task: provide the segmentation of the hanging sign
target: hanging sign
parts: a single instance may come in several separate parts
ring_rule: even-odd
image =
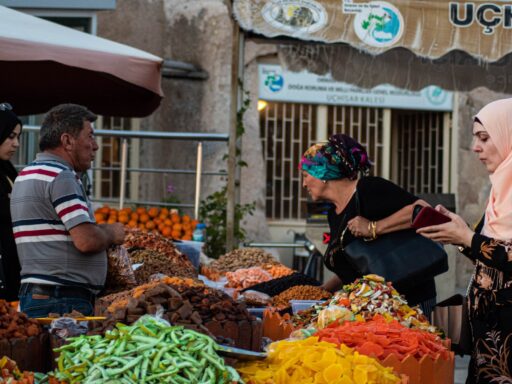
[[[330,43],[345,43],[371,54],[378,54],[393,48],[405,48],[421,57],[437,59],[453,51],[463,51],[480,60],[493,62],[512,52],[512,2],[495,0],[454,1],[440,0],[394,0],[390,1],[376,0],[233,0],[233,14],[242,28],[267,37],[278,37],[287,36],[303,40]]]
[[[278,65],[261,64],[259,68],[259,99],[271,101],[319,104],[359,106],[386,108],[422,110],[437,111],[451,111],[453,107],[453,94],[436,86],[429,86],[419,91],[413,91],[402,89],[389,85],[380,85],[371,89],[365,89],[346,83],[335,81],[329,76],[321,76],[307,72],[289,72],[283,69]]]

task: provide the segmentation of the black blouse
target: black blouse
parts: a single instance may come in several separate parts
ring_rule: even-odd
[[[1,258],[0,269],[0,298],[10,301],[18,300],[18,295],[20,283],[20,266],[13,234],[10,210],[10,194],[12,190],[11,184],[17,176],[17,172],[13,166],[9,161],[0,161],[0,252]]]
[[[391,215],[406,206],[415,202],[418,198],[388,180],[378,177],[363,177],[358,182],[356,191],[359,202],[359,213],[356,202],[356,193],[351,199],[341,214],[336,214],[334,206],[328,211],[328,218],[331,235],[330,246],[346,227],[349,220],[359,215],[371,221],[381,220]],[[404,294],[410,305],[415,305],[425,300],[436,296],[434,277],[430,277],[412,286],[395,286],[399,293]],[[344,254],[340,253],[334,260],[334,267],[330,267],[329,263],[325,263],[329,269],[338,275],[344,284],[353,282],[356,278],[361,277],[360,273],[354,269]],[[356,238],[347,230],[342,241],[344,245],[348,244]]]

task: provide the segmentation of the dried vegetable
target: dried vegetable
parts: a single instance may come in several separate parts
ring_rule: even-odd
[[[293,286],[300,285],[320,286],[322,284],[315,279],[301,273],[295,271],[295,273],[285,276],[278,278],[273,279],[267,282],[262,283],[254,285],[246,289],[248,289],[268,294],[270,296],[275,296],[288,289]]]
[[[358,279],[351,284],[344,286],[342,290],[336,292],[332,298],[322,306],[318,306],[293,317],[292,321],[295,326],[304,328],[310,325],[321,329],[337,319],[354,320],[369,320],[376,314],[380,314],[388,320],[396,319],[403,325],[407,327],[425,330],[437,334],[437,329],[431,325],[418,307],[411,308],[407,305],[407,301],[394,289],[390,282],[386,282],[382,277],[375,275],[368,275]]]
[[[24,339],[33,336],[38,336],[41,332],[41,328],[36,320],[28,318],[25,313],[19,312],[14,308],[5,300],[0,300],[0,339],[12,339],[19,338]]]
[[[277,260],[270,254],[258,248],[239,248],[241,249],[236,249],[223,255],[208,265],[209,266],[201,268],[201,273],[212,280],[216,280],[215,277],[225,274],[225,272],[233,272],[239,269],[248,268],[265,265],[266,264],[278,264]]]
[[[332,295],[330,292],[326,291],[319,287],[314,286],[302,285],[298,285],[290,288],[284,291],[277,296],[273,297],[271,305],[279,309],[284,309],[290,306],[289,300],[320,300],[329,299]]]
[[[145,317],[130,327],[119,323],[114,330],[107,332],[105,336],[82,336],[69,339],[69,343],[55,350],[60,353],[54,374],[57,379],[73,383],[165,383],[240,383],[239,375],[233,368],[226,366],[222,358],[216,352],[218,347],[212,339],[206,336],[179,326],[170,326],[152,317]]]
[[[251,268],[247,268],[239,269],[233,272],[227,272],[226,275],[227,280],[226,287],[233,288],[237,290],[243,289],[262,282],[268,281],[272,279],[272,275],[270,273],[259,267],[253,267]]]
[[[312,337],[302,340],[277,342],[270,345],[268,358],[263,361],[259,361],[241,364],[236,367],[241,374],[243,379],[250,384],[266,384],[270,383],[277,384],[303,383],[320,384],[363,384],[370,383],[389,384],[400,383],[401,379],[394,374],[391,368],[384,367],[374,359],[360,354],[346,346],[342,345],[338,348],[335,344],[321,341],[316,337]]]
[[[344,322],[340,325],[336,322],[321,330],[315,334],[320,340],[330,342],[338,345],[344,344],[358,351],[359,353],[381,359],[385,359],[388,355],[393,354],[398,357],[400,361],[408,355],[411,355],[418,359],[426,355],[435,358],[440,357],[447,360],[451,355],[443,343],[440,337],[429,332],[407,328],[395,320],[386,320],[382,315],[375,315],[375,317],[365,322]]]

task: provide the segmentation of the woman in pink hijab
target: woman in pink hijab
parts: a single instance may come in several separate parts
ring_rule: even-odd
[[[491,189],[485,213],[474,231],[468,227],[462,218],[440,206],[435,208],[451,217],[451,222],[417,230],[423,235],[436,241],[458,245],[463,253],[474,262],[475,268],[468,290],[469,317],[473,335],[473,350],[466,383],[512,383],[512,99],[502,99],[486,105],[474,118],[473,131],[474,140],[472,148],[489,172],[491,185]]]

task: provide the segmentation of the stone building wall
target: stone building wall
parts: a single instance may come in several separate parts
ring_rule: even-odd
[[[145,50],[161,57],[189,63],[209,73],[207,81],[183,79],[162,79],[162,86],[165,97],[157,111],[141,121],[141,130],[184,132],[211,132],[228,133],[230,118],[232,35],[233,21],[228,7],[223,0],[142,0],[138,1],[118,0],[116,11],[102,12],[98,15],[98,35]],[[253,216],[249,216],[243,224],[248,234],[248,241],[269,241],[264,211],[264,173],[258,124],[257,99],[257,66],[249,59],[247,77],[249,81],[252,101],[245,120],[247,132],[243,138],[243,159],[251,166],[242,170],[242,188],[240,198],[242,203],[256,202],[257,209]],[[158,142],[146,140],[142,142],[140,154],[141,167],[195,170],[196,158],[196,143],[184,141],[168,141]],[[182,176],[154,174],[141,176],[139,198],[143,200],[158,201],[167,196],[166,189],[168,182],[174,186],[176,195],[183,202],[193,202],[195,179],[193,175]],[[216,142],[203,142],[203,170],[211,171],[227,170],[227,164],[223,157],[228,151],[228,143]],[[222,188],[227,181],[222,177],[205,175],[202,181],[202,198]]]

